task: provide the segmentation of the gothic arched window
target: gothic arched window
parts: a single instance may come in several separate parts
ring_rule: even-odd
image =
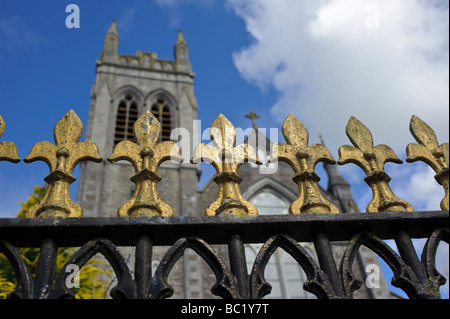
[[[136,141],[133,129],[133,126],[138,117],[138,109],[136,101],[132,97],[131,95],[126,95],[119,103],[116,119],[116,124],[114,140],[114,145],[118,144],[121,141],[125,140]]]
[[[251,202],[256,206],[260,215],[288,214],[288,203],[282,199],[271,192],[266,191],[262,191],[252,198]]]
[[[161,124],[162,128],[162,141],[170,140],[170,136],[172,128],[172,124],[171,117],[170,107],[166,100],[160,98],[152,105],[151,110],[152,114],[156,117]]]

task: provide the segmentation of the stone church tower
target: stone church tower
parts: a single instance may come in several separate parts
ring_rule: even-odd
[[[174,61],[158,59],[157,54],[138,51],[135,56],[118,54],[119,35],[114,21],[105,37],[104,48],[96,65],[96,75],[91,94],[91,102],[85,140],[92,140],[99,148],[101,156],[105,159],[109,157],[117,143],[123,140],[134,140],[133,124],[146,110],[150,110],[162,125],[162,140],[177,140],[178,136],[171,136],[172,129],[181,128],[189,132],[191,147],[198,143],[197,121],[197,104],[194,92],[194,74],[189,60],[187,44],[180,30],[174,48]],[[84,208],[84,217],[115,217],[120,206],[131,198],[134,184],[129,180],[135,173],[132,165],[124,161],[112,164],[105,160],[100,164],[87,161],[81,163],[77,197],[77,202]],[[176,216],[200,216],[217,196],[218,188],[212,178],[201,190],[197,185],[201,173],[198,165],[190,164],[187,159],[181,164],[168,161],[159,168],[158,173],[162,178],[158,188],[161,199],[173,208]],[[239,171],[243,181],[240,186],[243,197],[255,205],[260,214],[287,214],[289,204],[297,198],[298,186],[292,181],[293,173],[291,167],[280,161],[273,173],[266,163],[266,174],[261,174],[260,167],[250,163],[244,163]],[[213,298],[210,290],[215,281],[214,275],[207,264],[195,253],[187,248],[181,263],[176,263],[168,282],[175,288],[174,298]],[[267,267],[266,278],[273,285],[272,298],[316,298],[311,294],[298,289],[307,278],[291,256],[278,248]],[[336,205],[342,213],[359,213],[348,183],[339,174],[336,166],[324,165],[329,179],[327,190],[320,189],[326,199]],[[256,115],[252,112],[248,115],[253,121],[253,130],[245,140],[256,142],[258,157],[264,161],[268,156],[272,144],[255,123]],[[365,278],[366,265],[379,265],[376,255],[362,246],[354,273],[360,278]],[[389,298],[389,291],[382,277],[379,289],[362,288],[355,293],[355,297],[370,298]],[[247,245],[246,252],[249,261],[253,262],[259,245]],[[346,245],[336,244],[333,248],[336,260],[340,260]],[[156,265],[167,249],[163,247],[154,250],[153,257]],[[310,243],[304,246],[315,257],[314,245]],[[218,247],[218,252],[226,256],[226,247]],[[124,249],[125,254],[133,255],[133,251]]]
[[[105,37],[104,48],[96,65],[96,77],[91,92],[91,103],[86,133],[86,139],[93,141],[99,148],[100,153],[104,159],[108,158],[116,144],[123,140],[134,140],[133,124],[146,110],[150,110],[158,119],[162,125],[162,140],[169,140],[172,129],[181,127],[187,130],[193,141],[197,141],[197,134],[194,125],[197,115],[197,103],[194,91],[194,77],[188,55],[188,46],[180,30],[174,49],[175,61],[159,60],[157,54],[138,51],[135,56],[117,54],[119,37],[114,21]],[[132,165],[124,161],[112,164],[104,160],[101,165],[92,165],[86,162],[81,165],[77,201],[83,205],[85,216],[97,216],[102,217],[117,216],[117,208],[130,199],[134,185],[129,178],[135,174]],[[178,164],[168,161],[163,164],[157,173],[163,178],[158,185],[162,200],[170,204],[177,215],[189,216],[198,212],[196,196],[200,171],[198,165],[186,164]],[[191,185],[183,188],[182,185]]]

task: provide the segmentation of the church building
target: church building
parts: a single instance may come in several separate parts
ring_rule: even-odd
[[[137,51],[135,56],[118,54],[119,37],[115,21],[106,34],[103,50],[97,62],[95,80],[91,92],[91,101],[85,139],[93,141],[98,147],[102,158],[107,159],[119,141],[128,140],[135,141],[133,124],[148,109],[162,124],[162,141],[170,140],[172,129],[182,128],[188,131],[193,145],[198,143],[197,113],[201,111],[194,92],[194,73],[189,58],[188,45],[181,30],[175,43],[173,61],[159,59],[156,53]],[[242,179],[240,186],[243,197],[257,208],[259,214],[288,214],[289,205],[298,197],[298,185],[292,180],[293,174],[292,168],[284,162],[266,164],[272,143],[258,127],[256,122],[257,116],[253,111],[246,115],[253,123],[253,129],[246,139],[256,141],[256,150],[268,173],[261,174],[261,167],[251,163],[244,163],[238,172]],[[124,160],[113,164],[105,160],[101,163],[86,161],[81,163],[77,195],[77,201],[83,208],[85,217],[116,217],[118,208],[130,199],[134,190],[134,184],[129,180],[135,173],[133,166]],[[180,163],[169,161],[162,164],[158,171],[161,181],[157,184],[160,198],[172,207],[176,216],[202,216],[205,210],[217,197],[218,188],[213,176],[200,190],[199,183],[201,172],[199,164],[191,164],[188,159]],[[215,281],[214,274],[200,256],[188,249],[172,271],[168,282],[175,288],[174,298],[214,298],[210,290]],[[265,298],[315,298],[314,294],[304,291],[302,287],[306,277],[300,267],[290,255],[279,248],[273,255],[266,269],[266,279],[272,286],[272,293]],[[327,189],[320,188],[321,194],[344,214],[360,213],[348,183],[339,173],[336,165],[323,164],[329,179]],[[361,247],[355,264],[354,275],[366,279],[374,265],[381,269],[377,256],[367,248]],[[390,293],[381,270],[379,286],[364,285],[354,294],[354,298],[390,298]],[[249,271],[261,245],[246,245],[246,253]],[[332,248],[338,266],[346,245],[335,243]],[[167,249],[156,246],[153,255],[154,265],[158,263]],[[315,258],[314,243],[304,243],[304,248]],[[122,253],[132,255],[134,251],[125,249]]]

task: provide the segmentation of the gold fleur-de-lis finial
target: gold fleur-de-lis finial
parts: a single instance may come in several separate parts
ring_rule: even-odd
[[[401,164],[402,162],[388,145],[381,144],[374,147],[372,135],[368,128],[352,115],[346,127],[346,133],[352,143],[355,147],[348,145],[341,146],[339,149],[339,157],[338,164],[342,165],[348,163],[353,163],[361,167],[366,174],[365,181],[371,187],[373,194],[373,198],[367,207],[366,212],[414,211],[413,207],[407,202],[397,197],[390,188],[389,183],[391,179],[384,170],[385,163],[390,162]]]
[[[157,184],[162,178],[156,173],[160,165],[164,162],[170,159],[177,161],[181,161],[181,154],[177,145],[172,141],[167,141],[161,142],[159,138],[161,135],[161,124],[148,109],[135,123],[133,128],[138,143],[125,140],[117,144],[108,160],[113,163],[122,160],[126,160],[133,164],[136,174],[130,180],[136,184],[134,193],[131,199],[120,207],[118,211],[118,216],[123,217],[157,216],[162,217],[174,216],[174,212],[172,208],[160,199],[157,188]]]
[[[213,122],[210,127],[210,134],[214,145],[204,143],[197,146],[194,152],[194,156],[191,160],[192,163],[197,163],[201,161],[208,162],[212,164],[216,170],[217,174],[214,180],[219,185],[218,197],[206,210],[205,214],[208,216],[225,215],[230,215],[243,217],[249,215],[258,215],[256,207],[244,199],[240,191],[239,184],[242,180],[238,174],[238,170],[242,163],[246,161],[253,161],[258,164],[262,163],[257,157],[254,149],[250,145],[243,143],[235,147],[236,139],[236,129],[228,119],[221,113]]]
[[[27,214],[27,218],[62,217],[82,217],[83,212],[81,207],[70,199],[70,184],[77,180],[71,175],[73,170],[79,162],[87,160],[98,162],[102,161],[97,147],[92,141],[86,141],[78,142],[83,132],[83,124],[72,109],[67,114],[62,117],[57,123],[54,128],[54,135],[55,145],[47,141],[42,141],[35,144],[28,155],[23,162],[30,163],[38,160],[46,162],[50,169],[50,174],[44,179],[48,184],[48,189],[42,201],[32,207]]]
[[[0,161],[7,161],[15,163],[17,163],[21,160],[18,156],[17,146],[13,143],[8,141],[3,141],[5,142],[0,142]],[[3,134],[5,129],[5,123],[3,119],[0,114],[0,138]]]
[[[272,146],[270,161],[280,160],[288,163],[293,169],[295,173],[293,180],[299,186],[299,194],[297,199],[289,206],[289,214],[297,214],[316,213],[320,214],[333,213],[339,213],[337,207],[325,199],[321,193],[317,184],[320,180],[319,176],[315,173],[315,167],[318,162],[323,161],[332,164],[336,164],[328,150],[323,144],[315,144],[308,146],[309,135],[304,125],[293,115],[289,114],[283,123],[282,128],[282,133],[287,143],[279,143]]]
[[[407,157],[406,162],[422,161],[428,164],[436,173],[435,178],[438,183],[444,187],[445,195],[440,204],[441,210],[449,210],[449,142],[439,145],[436,135],[432,128],[418,117],[414,115],[411,119],[410,124],[410,132],[418,143],[411,143],[406,147]]]

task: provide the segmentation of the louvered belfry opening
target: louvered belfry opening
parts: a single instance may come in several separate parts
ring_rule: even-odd
[[[138,117],[138,110],[136,101],[128,94],[125,98],[120,101],[117,113],[115,134],[114,141],[114,145],[118,144],[121,141],[125,140],[136,141],[133,129],[133,126]]]
[[[171,118],[170,108],[167,102],[163,99],[158,99],[156,103],[153,104],[151,108],[151,112],[158,120],[161,124],[162,129],[162,133],[161,137],[162,141],[165,141],[170,140],[170,136],[172,127]]]

